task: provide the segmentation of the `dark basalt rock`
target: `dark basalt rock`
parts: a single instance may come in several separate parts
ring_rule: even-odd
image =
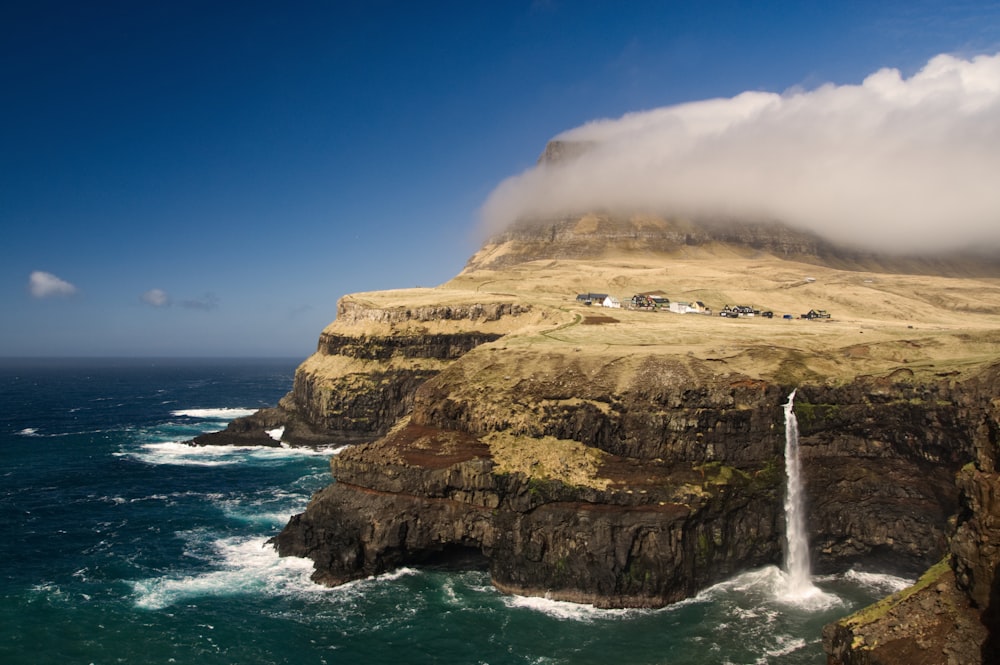
[[[789,389],[757,381],[713,380],[694,386],[685,376],[674,385],[638,382],[641,388],[600,395],[600,381],[580,381],[572,389],[580,398],[556,408],[539,410],[527,437],[552,436],[586,442],[609,453],[599,475],[613,480],[605,490],[498,472],[482,437],[510,424],[491,421],[486,403],[460,398],[449,389],[449,370],[419,388],[409,426],[377,441],[347,450],[330,463],[336,483],[316,495],[306,512],[295,517],[275,540],[280,554],[313,557],[318,582],[335,584],[422,561],[455,547],[480,551],[488,558],[493,583],[502,590],[609,606],[663,606],[741,570],[780,561],[783,526],[783,403]],[[947,551],[948,519],[959,509],[954,474],[973,453],[973,432],[967,417],[978,398],[974,387],[943,383],[927,386],[862,379],[843,387],[803,386],[795,405],[800,424],[814,561],[820,570],[843,570],[854,565],[914,574]],[[527,403],[547,403],[564,388],[539,382],[532,390],[520,385],[516,394]],[[604,400],[615,408],[595,409],[587,400]]]
[[[297,371],[292,390],[276,408],[261,410],[250,416],[235,419],[223,431],[201,435],[189,442],[196,445],[279,446],[265,431],[284,426],[283,441],[292,445],[311,446],[358,443],[372,440],[385,433],[398,419],[411,412],[415,390],[441,370],[419,367],[394,369],[377,367],[339,377],[335,386],[321,386],[307,372]],[[364,336],[340,335],[324,332],[320,338],[317,353],[322,356],[338,356],[373,361],[416,358],[453,361],[477,346],[499,339],[499,334],[473,332],[456,334]],[[476,317],[487,320],[527,310],[513,305],[472,308],[430,308],[414,311],[407,310],[401,315],[423,320],[427,316]],[[349,315],[360,316],[355,310],[348,308]]]
[[[1000,401],[996,397],[1000,383],[1000,366],[993,366],[961,387],[952,398],[972,445],[971,461],[958,472],[954,487],[947,489],[958,493],[959,506],[944,558],[924,575],[916,586],[826,627],[824,631],[824,646],[831,665],[900,665],[918,663],[945,665],[1000,662],[1000,474],[996,465],[1000,448]],[[914,478],[895,479],[904,493],[920,481]]]
[[[561,482],[530,479],[521,474],[496,474],[487,449],[473,437],[412,425],[373,444],[356,447],[334,458],[331,467],[338,481],[315,496],[304,514],[295,516],[273,541],[282,555],[308,556],[316,562],[315,580],[329,585],[384,572],[400,565],[418,564],[456,547],[481,551],[488,559],[492,580],[502,590],[612,607],[659,606],[680,599],[744,567],[776,562],[780,556],[780,483],[777,475],[742,475],[706,488],[698,484],[702,474],[689,468],[642,467],[643,488],[637,492],[616,485],[605,489],[569,486]]]
[[[320,338],[319,345],[320,352],[326,355],[339,355],[368,360],[387,360],[394,357],[413,358],[456,359],[479,345],[497,340],[502,335],[489,333],[442,334],[380,336],[376,337],[323,333]]]

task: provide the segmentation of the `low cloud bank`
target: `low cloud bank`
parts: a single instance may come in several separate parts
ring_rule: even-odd
[[[540,165],[500,183],[480,210],[489,232],[496,232],[512,222],[585,212],[650,213],[688,217],[712,216],[751,220],[777,220],[841,243],[883,250],[924,251],[1000,247],[1000,54],[964,59],[948,55],[936,56],[911,78],[903,78],[897,69],[881,69],[857,85],[826,85],[814,90],[784,93],[746,92],[731,98],[694,102],[592,122],[557,136],[559,141],[587,143],[586,149],[576,157]]]

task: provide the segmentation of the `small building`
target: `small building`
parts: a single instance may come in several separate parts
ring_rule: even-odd
[[[656,310],[665,309],[669,306],[670,300],[662,295],[646,293],[640,293],[632,296],[628,306],[631,309]]]
[[[590,305],[595,303],[600,304],[608,297],[608,294],[602,293],[581,293],[576,296],[577,301],[583,304]]]
[[[609,295],[605,297],[602,303],[603,307],[609,308],[613,308],[617,309],[622,307],[621,301],[617,298],[613,296]]]
[[[696,306],[691,303],[682,301],[674,301],[669,303],[669,311],[675,313],[683,314],[692,313],[697,313],[700,311]]]
[[[643,294],[636,294],[632,296],[629,305],[629,309],[648,309],[650,310],[654,308],[654,302],[647,296]]]

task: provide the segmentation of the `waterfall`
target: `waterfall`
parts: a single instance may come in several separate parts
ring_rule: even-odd
[[[787,483],[784,507],[786,520],[785,596],[789,598],[801,598],[812,595],[818,591],[811,582],[811,578],[807,532],[805,525],[804,504],[799,456],[799,438],[798,425],[794,410],[795,389],[793,390],[784,406],[785,424],[785,459]]]

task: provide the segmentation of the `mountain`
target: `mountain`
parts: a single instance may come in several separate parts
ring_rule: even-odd
[[[763,255],[840,270],[954,277],[1000,277],[1000,256],[988,253],[952,252],[924,255],[892,254],[836,245],[813,233],[796,229],[777,222],[756,222],[716,219],[691,220],[666,218],[652,215],[617,216],[604,214],[588,214],[549,220],[532,220],[516,223],[490,238],[468,262],[466,270],[498,269],[535,260],[550,259],[599,259],[621,252],[640,255],[656,254],[662,257],[693,258],[733,253],[747,258]]]
[[[336,584],[411,564],[434,562],[487,566],[497,589],[614,607],[664,606],[741,570],[782,561],[784,403],[795,388],[813,563],[818,571],[846,570],[850,565],[911,574],[930,569],[935,576],[919,590],[872,615],[828,628],[827,643],[834,662],[896,662],[884,634],[896,635],[935,662],[988,662],[996,633],[994,588],[1000,548],[997,455],[1000,422],[1000,281],[987,260],[972,267],[954,258],[881,257],[838,248],[784,226],[592,215],[518,225],[491,238],[454,279],[436,288],[360,293],[341,298],[336,319],[321,333],[316,352],[298,368],[292,392],[278,404],[197,443],[257,441],[262,430],[284,425],[289,444],[358,443],[331,458],[332,482],[273,540],[281,554],[312,558],[318,583]],[[773,313],[773,318],[600,307],[577,295],[606,293],[627,304],[635,294],[651,293],[718,312],[730,304]],[[883,623],[903,604],[927,619]],[[830,318],[801,319],[810,310],[826,310]]]

